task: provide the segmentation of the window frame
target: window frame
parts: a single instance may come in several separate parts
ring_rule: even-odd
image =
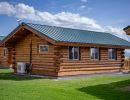
[[[90,50],[90,59],[92,60],[100,60],[100,48],[95,47],[91,47]],[[94,59],[93,59],[91,53],[92,55],[92,50],[93,48],[98,50],[98,58],[96,59],[96,53],[94,53]]]
[[[79,60],[80,57],[80,53],[79,53],[80,52],[80,49],[79,46],[70,46],[68,47],[68,55],[69,55],[69,60]],[[78,47],[78,58],[77,59],[74,58],[74,51],[73,52],[72,54],[73,54],[73,56],[72,59],[70,58],[70,47],[72,47],[72,48],[77,48]],[[74,49],[73,50],[74,50]]]
[[[38,47],[38,53],[45,53],[49,52],[49,45],[45,44],[39,44]],[[41,51],[40,48],[42,46],[46,46],[48,49],[48,51]]]
[[[117,50],[115,48],[108,48],[108,58],[109,60],[117,60]],[[109,56],[109,51],[110,49],[114,49],[115,52],[114,52],[114,56],[115,58],[114,59],[112,58],[113,57],[113,55],[112,55],[113,53],[111,52],[111,56]],[[111,57],[111,58],[110,58]]]

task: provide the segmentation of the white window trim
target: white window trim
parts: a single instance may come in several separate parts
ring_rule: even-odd
[[[68,51],[70,55],[69,49],[70,47],[75,48],[75,47],[78,47],[78,58],[77,59],[74,59],[74,51],[73,51],[73,59],[70,59],[70,57],[69,57],[69,60],[79,60],[79,47],[78,46],[70,46],[68,47]],[[75,50],[73,49],[73,50]]]
[[[43,45],[45,44],[41,45],[43,44],[39,44],[39,51],[38,49],[39,53],[41,53],[49,52],[49,47],[48,45]],[[41,46],[47,46],[48,50],[48,51],[44,51],[42,52],[40,49]]]
[[[116,49],[114,48],[108,48],[108,58],[109,60],[116,60],[117,57],[116,56],[117,56],[116,51]],[[115,58],[113,59],[112,56],[112,51],[110,54],[111,58],[109,58],[109,49],[115,49],[115,53],[113,54],[115,54]]]
[[[96,48],[97,47],[91,47],[90,50],[90,59],[93,60],[99,60],[100,52],[99,53],[99,48],[96,49],[98,49],[98,58],[96,59],[95,53],[94,55],[94,59],[91,58],[92,50],[92,48]]]

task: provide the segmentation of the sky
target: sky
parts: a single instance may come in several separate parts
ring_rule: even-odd
[[[129,3],[130,5],[130,0],[0,0],[0,34],[1,36],[5,36],[9,34],[14,28],[18,26],[19,22],[35,23],[52,25],[57,26],[61,26],[65,27],[81,29],[88,30],[99,31],[104,32],[108,32],[112,34],[122,38],[130,41],[130,38],[125,33],[122,29],[130,24],[129,19],[130,21],[130,14],[129,12],[130,8]]]

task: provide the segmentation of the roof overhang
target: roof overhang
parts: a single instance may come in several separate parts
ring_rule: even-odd
[[[117,45],[103,44],[98,44],[94,43],[96,44],[92,43],[84,43],[70,42],[58,42],[55,44],[62,46],[75,46],[88,47],[98,47],[102,48],[100,47],[105,48],[109,48],[107,47],[111,48],[115,48],[126,49],[130,49],[130,46],[121,46]]]

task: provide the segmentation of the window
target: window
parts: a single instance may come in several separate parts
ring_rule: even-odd
[[[109,59],[116,60],[116,49],[108,49],[108,53]]]
[[[99,59],[99,48],[91,48],[90,51],[90,55],[91,59]]]
[[[69,59],[76,60],[80,59],[79,58],[79,47],[69,47]]]
[[[3,56],[5,57],[8,53],[8,49],[7,48],[3,48]]]
[[[46,52],[48,52],[48,45],[39,45],[39,53]]]

